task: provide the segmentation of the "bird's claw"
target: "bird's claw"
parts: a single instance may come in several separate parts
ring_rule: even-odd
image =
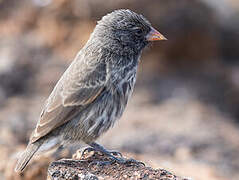
[[[111,155],[112,154],[114,156],[118,156],[122,158],[123,157],[122,153],[121,153],[118,151],[109,151]]]
[[[144,166],[146,165],[143,163],[143,162],[135,160],[136,159],[127,159],[125,163],[126,164],[140,164]]]
[[[95,152],[95,149],[91,147],[88,147],[84,149],[81,151],[81,157],[83,157],[86,153]]]
[[[84,155],[87,150],[88,153],[93,151],[95,154],[95,152],[106,155],[111,160],[107,161],[94,161],[89,164],[89,166],[93,165],[94,164],[101,166],[107,165],[117,162],[115,163],[122,164],[140,164],[144,166],[146,165],[143,162],[137,161],[133,159],[129,159],[123,158],[122,154],[120,152],[116,151],[109,151],[105,149],[101,146],[99,144],[93,143],[92,142],[91,147],[90,147],[85,148],[81,153],[81,156],[85,156]]]
[[[85,153],[96,152],[102,153],[102,152],[91,147],[88,147],[84,149],[81,151],[81,156],[84,156]],[[123,154],[117,151],[109,151],[110,154],[114,156],[124,157],[121,155]]]

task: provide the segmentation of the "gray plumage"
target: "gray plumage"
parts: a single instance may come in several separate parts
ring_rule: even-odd
[[[78,142],[90,143],[95,141],[99,136],[113,126],[116,120],[120,118],[123,112],[134,87],[139,59],[142,50],[148,43],[146,36],[151,31],[151,25],[144,17],[129,10],[117,10],[105,16],[99,21],[85,46],[83,47],[74,60],[59,80],[46,102],[39,119],[36,127],[32,134],[28,145],[25,151],[19,159],[15,171],[22,171],[35,153],[38,151],[49,150],[51,148]]]

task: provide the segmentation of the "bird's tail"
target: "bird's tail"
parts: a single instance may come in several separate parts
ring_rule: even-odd
[[[43,143],[37,142],[33,143],[29,143],[25,151],[22,153],[17,162],[15,169],[16,172],[22,172],[25,168],[33,156],[35,154],[42,144]]]

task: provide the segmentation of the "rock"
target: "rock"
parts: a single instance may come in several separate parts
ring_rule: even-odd
[[[121,164],[114,162],[104,155],[97,152],[95,152],[89,156],[85,157],[85,153],[82,157],[80,151],[78,151],[73,157],[72,159],[63,159],[53,162],[49,165],[48,172],[48,180],[64,180],[68,179],[75,180],[90,180],[113,179],[149,179],[172,180],[187,180],[187,179],[179,177],[173,174],[166,170],[162,169],[154,169],[150,167],[146,167],[143,163],[139,162],[132,162]]]

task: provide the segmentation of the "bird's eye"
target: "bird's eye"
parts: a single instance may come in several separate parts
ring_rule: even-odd
[[[137,36],[141,36],[143,34],[143,30],[141,29],[137,29],[136,28],[135,33]]]

